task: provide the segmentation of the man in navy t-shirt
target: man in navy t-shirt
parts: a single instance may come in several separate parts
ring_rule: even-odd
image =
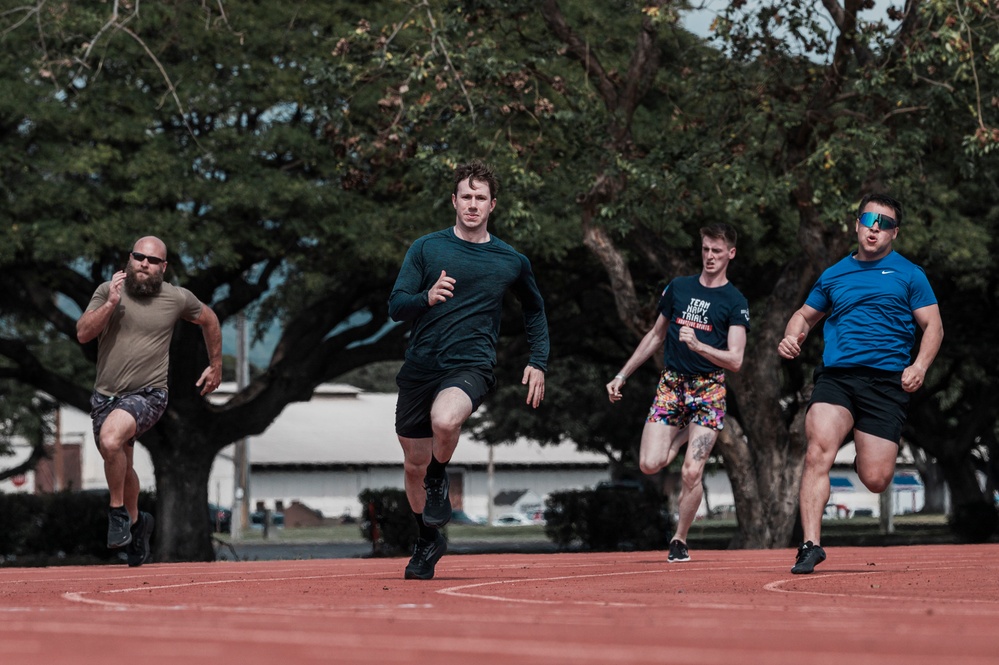
[[[902,216],[902,205],[890,196],[869,193],[860,203],[855,229],[859,249],[823,272],[802,307],[791,316],[777,350],[784,359],[796,359],[808,333],[826,316],[824,331],[825,344],[822,363],[815,371],[814,386],[805,421],[808,444],[799,497],[804,543],[800,546],[792,573],[808,574],[827,557],[820,544],[821,518],[830,494],[829,473],[838,450],[852,429],[856,450],[856,470],[861,481],[871,492],[881,493],[892,481],[909,395],[921,386],[942,342],[943,328],[937,301],[923,270],[892,250]],[[924,331],[916,358],[910,363],[917,325]]]
[[[737,232],[728,224],[716,223],[701,229],[702,269],[701,274],[676,278],[667,285],[660,299],[657,320],[622,369],[606,387],[611,403],[622,399],[621,390],[627,378],[658,350],[663,348],[664,368],[642,435],[640,450],[640,467],[645,474],[656,474],[674,460],[684,443],[688,444],[681,473],[682,481],[676,530],[669,544],[668,562],[690,561],[686,538],[703,498],[702,477],[704,467],[723,423],[726,406],[725,370],[736,372],[741,368],[749,323],[749,312],[747,300],[727,279],[727,266],[736,253]]]

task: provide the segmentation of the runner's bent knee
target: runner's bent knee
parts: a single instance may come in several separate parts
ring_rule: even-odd
[[[119,409],[111,412],[101,426],[98,444],[101,449],[112,452],[116,452],[124,448],[132,442],[136,427],[135,419],[128,413]]]

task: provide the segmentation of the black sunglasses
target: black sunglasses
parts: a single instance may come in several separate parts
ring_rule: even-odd
[[[896,220],[888,215],[871,212],[866,212],[859,216],[858,220],[860,224],[868,228],[873,228],[874,224],[878,223],[880,230],[886,231],[897,228],[898,224]]]
[[[144,254],[134,251],[130,252],[130,254],[137,262],[141,263],[144,261],[148,261],[150,265],[159,265],[167,260],[166,259],[154,256]]]

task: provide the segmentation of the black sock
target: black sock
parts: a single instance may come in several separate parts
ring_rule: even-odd
[[[437,528],[427,526],[423,521],[422,517],[422,513],[414,513],[419,530],[419,537],[428,541],[432,541],[436,539],[437,535]]]
[[[443,478],[445,475],[447,462],[439,462],[436,457],[433,456],[427,468],[427,472],[426,473],[427,477],[436,478]]]

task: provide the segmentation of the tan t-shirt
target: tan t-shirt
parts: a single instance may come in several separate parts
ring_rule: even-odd
[[[200,316],[202,304],[191,291],[164,282],[160,293],[154,297],[139,299],[131,297],[123,287],[119,302],[106,327],[98,337],[98,357],[95,390],[109,396],[116,396],[149,387],[168,389],[169,348],[175,324],[179,319],[194,320]],[[111,282],[105,282],[97,288],[88,306],[88,311],[95,310],[107,302]]]

